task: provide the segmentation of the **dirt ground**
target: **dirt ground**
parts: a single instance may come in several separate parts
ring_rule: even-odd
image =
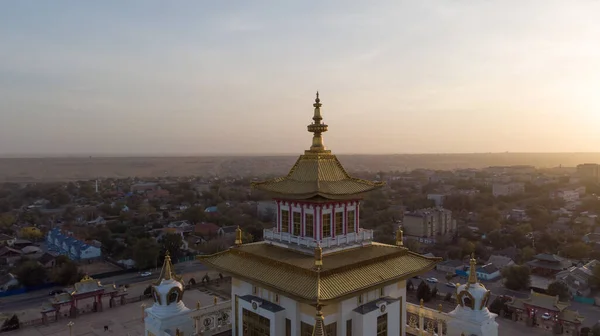
[[[90,264],[82,264],[81,263],[80,268],[85,274],[92,275],[99,274],[116,271],[122,270],[123,269],[115,265],[107,262],[101,261],[102,262],[97,262]]]

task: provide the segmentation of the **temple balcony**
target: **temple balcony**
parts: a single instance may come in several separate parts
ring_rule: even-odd
[[[374,231],[371,230],[359,228],[358,232],[345,234],[346,235],[337,235],[334,237],[328,237],[320,239],[320,246],[324,249],[340,247],[351,245],[359,244],[363,242],[369,242],[373,240]],[[311,237],[305,237],[299,236],[286,232],[278,232],[276,227],[272,229],[264,229],[263,234],[265,240],[283,243],[289,245],[297,245],[301,248],[314,249],[317,245],[318,241]]]
[[[447,323],[452,317],[446,313],[445,313],[440,310],[435,310],[407,302],[406,305],[406,326],[405,330],[406,335],[435,336],[447,335]]]
[[[407,319],[405,327],[405,335],[426,336],[438,336],[447,335],[447,323],[452,317],[446,313],[406,302],[406,315]],[[231,329],[232,309],[232,301],[222,301],[210,306],[198,307],[189,314],[195,321],[196,331],[196,335],[215,335]]]
[[[232,311],[232,304],[231,300],[225,301],[217,302],[212,305],[201,307],[197,307],[190,312],[190,317],[194,319],[196,335],[210,336],[219,334],[232,329],[232,320],[233,316]]]

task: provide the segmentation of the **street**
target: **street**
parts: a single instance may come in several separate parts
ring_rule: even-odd
[[[41,307],[42,304],[50,299],[49,292],[55,289],[62,289],[62,287],[55,287],[42,290],[1,298],[0,299],[0,313],[12,313],[16,311]],[[142,277],[138,272],[102,279],[100,280],[102,284],[114,284],[118,286],[154,280],[159,276],[160,269],[156,270],[152,270],[152,275],[147,277]],[[205,266],[195,261],[180,263],[175,265],[175,273],[183,275],[190,275],[191,279],[191,273],[199,272],[206,270]],[[189,278],[184,278],[184,280],[189,281]],[[201,281],[197,277],[195,281]]]
[[[600,307],[572,301],[571,300],[569,309],[576,311],[585,318],[582,326],[591,326],[600,320]],[[502,279],[492,281],[484,281],[482,282],[486,288],[492,292],[490,303],[494,300],[496,296],[505,295],[518,298],[528,298],[531,294],[526,291],[515,291],[508,289],[503,286]],[[456,288],[450,287],[446,285],[445,272],[441,272],[436,270],[433,270],[421,275],[422,281],[426,281],[425,279],[432,277],[438,279],[439,283],[428,283],[432,289],[434,287],[438,288],[438,293],[443,293],[444,296],[447,293],[455,293]],[[467,280],[465,277],[460,277],[456,276],[449,282],[465,284]],[[421,280],[411,279],[416,290]]]

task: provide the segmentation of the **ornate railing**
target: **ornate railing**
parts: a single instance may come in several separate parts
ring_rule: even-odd
[[[202,307],[198,307],[189,314],[194,320],[196,331],[196,335],[209,336],[224,332],[224,331],[231,330],[232,306],[231,300],[226,301],[221,301],[209,306]]]
[[[407,303],[407,315],[406,334],[409,335],[428,336],[441,335],[447,335],[447,321],[451,318],[448,314],[441,311],[441,309],[435,310],[418,305]]]
[[[334,247],[340,245],[365,241],[369,241],[373,240],[373,230],[363,229],[359,229],[359,231],[354,233],[348,233],[344,235],[338,235],[335,237],[329,237],[321,239],[321,247],[326,248]],[[278,241],[295,244],[309,248],[316,248],[316,242],[314,239],[297,236],[287,232],[278,232],[276,228],[272,229],[264,229],[263,234],[265,240]]]

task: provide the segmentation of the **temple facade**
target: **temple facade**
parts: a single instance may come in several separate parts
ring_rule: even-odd
[[[286,176],[252,184],[254,188],[268,192],[275,199],[277,206],[277,218],[275,227],[264,230],[264,241],[243,245],[241,230],[237,229],[235,247],[214,255],[198,257],[201,262],[211,268],[232,275],[232,334],[236,336],[249,335],[261,336],[362,335],[404,335],[406,326],[406,280],[434,268],[439,259],[426,257],[410,251],[402,245],[402,231],[397,232],[395,246],[373,242],[373,231],[361,228],[359,219],[360,202],[365,193],[382,187],[383,183],[354,178],[347,173],[335,155],[324,146],[323,135],[329,128],[322,121],[320,99],[317,92],[312,121],[307,130],[313,134],[311,146],[299,158]]]

